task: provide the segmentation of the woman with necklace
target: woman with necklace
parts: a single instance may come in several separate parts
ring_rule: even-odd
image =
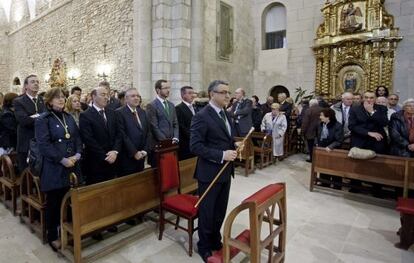
[[[60,221],[60,206],[63,198],[70,186],[69,174],[73,172],[80,178],[80,170],[79,161],[81,156],[82,144],[78,128],[75,121],[72,116],[64,111],[65,103],[65,98],[64,94],[60,88],[52,88],[45,93],[44,100],[48,110],[40,115],[35,122],[35,137],[38,145],[39,151],[43,159],[43,163],[41,171],[41,191],[46,194],[46,220],[47,236],[49,244],[55,252],[60,248],[60,243],[58,235],[58,228]]]

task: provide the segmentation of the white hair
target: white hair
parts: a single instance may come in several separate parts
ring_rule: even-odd
[[[351,98],[353,98],[353,93],[349,92],[344,92],[341,96],[342,99],[346,98],[348,96]]]
[[[319,103],[317,99],[311,99],[309,102],[309,106],[312,106],[320,104]]]
[[[414,104],[414,99],[412,98],[410,98],[406,100],[403,102],[403,107],[407,106],[409,104]]]

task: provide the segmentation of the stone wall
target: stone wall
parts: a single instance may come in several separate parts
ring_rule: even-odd
[[[28,23],[11,23],[11,28],[17,28],[9,33],[9,48],[8,53],[10,57],[8,65],[8,76],[5,81],[10,84],[15,76],[21,79],[31,73],[36,73],[42,81],[42,87],[46,88],[44,81],[45,75],[50,72],[51,64],[55,58],[61,57],[66,61],[67,71],[73,68],[80,69],[81,75],[76,84],[87,90],[91,89],[102,79],[97,76],[97,66],[102,63],[111,64],[111,72],[109,80],[114,88],[128,87],[132,85],[132,65],[133,61],[132,34],[133,5],[132,0],[121,0],[117,1],[105,0],[96,1],[90,0],[62,0],[53,2],[51,8],[39,7],[39,11],[45,10],[32,21],[21,20]],[[106,58],[104,58],[103,44],[107,44]],[[75,64],[72,58],[75,51]],[[73,81],[68,84],[73,85]]]
[[[255,52],[254,91],[259,97],[263,98],[269,94],[271,88],[276,85],[282,85],[289,89],[292,95],[294,95],[294,90],[299,86],[310,91],[314,91],[315,75],[315,61],[312,49],[314,39],[316,35],[317,26],[324,20],[320,10],[323,6],[325,0],[255,0],[252,9],[252,14],[254,26],[256,42]],[[414,88],[412,87],[414,82],[414,1],[410,0],[385,0],[385,6],[386,10],[395,17],[395,26],[400,28],[400,35],[405,38],[399,43],[394,70],[394,91],[399,93],[402,100],[410,97],[414,97]],[[278,50],[261,50],[262,46],[261,40],[262,28],[262,15],[265,8],[272,3],[281,3],[286,7],[287,13],[287,48]]]
[[[313,43],[316,33],[317,28],[322,21],[322,15],[320,11],[325,1],[319,0],[282,0],[278,1],[266,0],[256,0],[252,9],[253,22],[255,27],[255,38],[256,40],[255,51],[256,62],[254,74],[255,92],[259,97],[264,99],[269,93],[272,87],[278,85],[285,86],[293,97],[296,88],[301,87],[310,91],[314,90],[315,72],[315,62],[312,49]],[[275,3],[279,3],[285,6],[287,14],[287,26],[286,31],[287,43],[287,47],[282,49],[262,50],[262,18],[264,10],[270,5]]]
[[[394,74],[394,91],[400,94],[401,99],[400,102],[408,98],[414,98],[414,1],[410,0],[391,1],[389,0],[385,2],[386,9],[395,17],[395,26],[400,28],[400,35],[404,37],[404,38],[399,44],[397,51],[396,62]]]
[[[210,81],[217,79],[221,79],[229,81],[230,85],[230,89],[234,91],[237,88],[242,87],[246,89],[248,95],[252,95],[254,88],[253,78],[254,60],[254,29],[251,20],[252,1],[246,0],[222,0],[233,8],[234,26],[233,31],[234,37],[233,41],[234,45],[230,62],[217,59],[216,50],[217,10],[219,7],[219,1],[205,1],[204,24],[204,30],[203,41],[204,45],[203,64],[203,85],[202,89],[206,90]]]
[[[7,65],[8,61],[8,39],[5,33],[8,29],[8,22],[3,12],[4,12],[2,8],[0,8],[0,92],[7,92],[8,90],[7,88],[8,84],[6,80],[8,76],[8,69]]]

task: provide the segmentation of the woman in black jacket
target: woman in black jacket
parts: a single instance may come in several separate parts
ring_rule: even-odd
[[[323,108],[320,114],[320,118],[321,122],[318,128],[317,147],[324,147],[326,151],[330,152],[334,149],[340,147],[342,143],[344,138],[342,125],[336,120],[335,111],[330,108]],[[341,184],[341,177],[327,175],[321,174],[319,178],[331,182],[323,182],[322,185],[328,187],[332,184],[334,189],[341,189],[340,182]]]
[[[41,191],[46,193],[46,210],[45,208],[46,220],[47,236],[49,244],[55,252],[60,248],[60,243],[58,235],[58,227],[60,223],[60,208],[62,200],[65,194],[69,189],[69,176],[72,171],[80,178],[80,170],[79,161],[81,156],[82,144],[78,128],[74,119],[70,114],[64,112],[65,98],[63,91],[59,88],[53,88],[48,90],[44,96],[44,101],[48,110],[40,115],[35,121],[35,136],[40,154],[43,158],[43,163],[41,172],[40,183]]]
[[[13,101],[18,95],[15,93],[7,93],[4,97],[3,104],[3,108],[0,114],[0,155],[4,154],[8,154],[16,148],[17,138],[17,122],[14,115]]]
[[[394,113],[391,117],[389,124],[389,133],[391,141],[390,146],[390,154],[403,157],[414,157],[414,99],[410,98],[403,103],[403,108],[401,111]]]

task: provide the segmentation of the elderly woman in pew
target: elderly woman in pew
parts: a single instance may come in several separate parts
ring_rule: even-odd
[[[58,228],[60,221],[60,208],[63,197],[69,189],[70,184],[69,175],[73,172],[79,176],[80,172],[79,161],[81,156],[82,144],[78,128],[73,117],[64,111],[65,103],[65,98],[64,94],[60,88],[52,88],[44,95],[44,101],[48,110],[40,115],[35,122],[35,137],[39,151],[43,159],[41,174],[41,189],[46,195],[46,220],[47,236],[49,244],[54,251],[60,248],[60,243],[58,235]]]
[[[284,153],[283,148],[284,140],[284,136],[287,129],[287,119],[284,113],[280,112],[280,103],[272,103],[271,106],[271,112],[265,114],[262,121],[261,128],[262,132],[265,132],[272,135],[273,143],[273,156],[277,158],[281,161],[283,157]]]
[[[390,154],[403,157],[414,157],[414,99],[410,98],[403,103],[403,110],[400,111],[393,114],[389,123],[389,132],[391,141],[390,146]]]
[[[326,151],[330,152],[334,149],[340,147],[344,139],[343,128],[341,124],[337,121],[335,111],[330,108],[323,108],[320,114],[320,118],[321,122],[318,128],[317,145],[319,147],[324,147]],[[319,178],[324,180],[321,185],[326,187],[330,187],[332,182],[334,189],[341,189],[341,177],[327,175],[322,173]]]

